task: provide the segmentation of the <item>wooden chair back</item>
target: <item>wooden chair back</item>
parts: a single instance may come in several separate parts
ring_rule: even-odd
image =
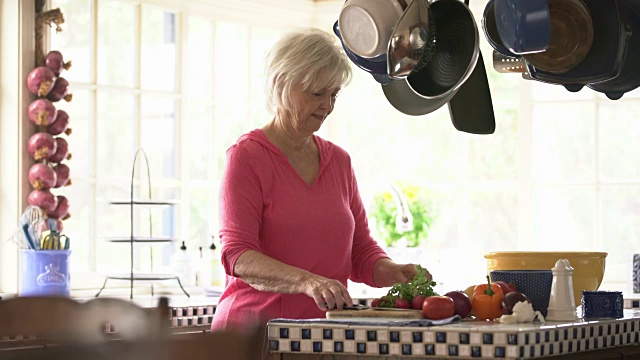
[[[42,351],[30,352],[0,352],[0,359],[39,360],[74,360],[78,359],[107,360],[208,360],[216,359],[233,360],[253,360],[262,358],[262,352],[265,336],[264,328],[243,332],[202,332],[187,334],[171,334],[169,327],[169,309],[167,300],[163,298],[155,309],[146,309],[126,300],[102,297],[83,302],[61,297],[19,297],[0,302],[0,340],[4,337],[26,336],[42,338],[46,348]]]
[[[113,298],[96,298],[83,303],[65,297],[18,297],[0,302],[0,337],[21,335],[26,336],[35,336],[49,339],[57,343],[90,344],[102,342],[113,339],[115,333],[119,338],[131,340],[148,338],[160,335],[168,326],[169,319],[162,319],[160,312],[169,312],[160,308],[146,309],[126,300]]]

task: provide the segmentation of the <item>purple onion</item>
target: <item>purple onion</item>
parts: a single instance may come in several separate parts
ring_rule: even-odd
[[[37,190],[49,189],[55,186],[57,180],[57,176],[55,172],[49,165],[42,163],[37,163],[32,165],[29,171],[28,176],[29,181],[33,188]]]
[[[70,170],[69,168],[66,164],[60,163],[55,166],[54,167],[54,171],[56,172],[57,178],[56,184],[53,188],[59,188],[65,186],[71,185],[70,174]]]
[[[63,99],[68,102],[72,100],[72,94],[68,93],[68,88],[69,84],[67,80],[62,77],[58,77],[55,82],[53,87],[48,94],[46,98],[53,102],[57,102]]]
[[[39,207],[48,214],[52,212],[56,209],[57,205],[57,200],[55,196],[47,189],[41,190],[34,190],[29,194],[28,199],[28,203],[31,205],[37,206]]]
[[[30,92],[38,96],[47,96],[52,89],[56,80],[56,76],[54,72],[49,68],[45,66],[41,66],[34,69],[28,74],[27,81],[27,86]]]
[[[69,204],[68,200],[65,196],[61,195],[57,195],[59,196],[56,196],[57,200],[57,206],[54,211],[48,214],[50,218],[61,219],[65,219],[65,220],[70,217],[69,212]]]
[[[62,70],[68,70],[71,66],[71,61],[65,62],[63,61],[63,57],[61,53],[56,50],[52,50],[46,55],[45,60],[45,66],[51,69],[55,75],[55,76],[59,76]]]
[[[56,109],[54,105],[48,100],[44,99],[37,99],[30,104],[28,108],[28,116],[32,123],[38,126],[47,126],[52,124],[56,119]]]
[[[63,110],[57,110],[56,116],[53,123],[47,127],[47,132],[53,135],[59,135],[63,133],[70,135],[73,131],[68,127],[69,119],[69,115]]]
[[[56,152],[57,148],[57,144],[53,136],[45,132],[38,132],[30,137],[27,144],[27,148],[30,155],[37,161],[44,159],[47,159]]]
[[[56,146],[56,152],[48,158],[49,162],[58,163],[66,159],[71,159],[71,155],[68,150],[68,143],[65,139],[61,137],[55,138]]]

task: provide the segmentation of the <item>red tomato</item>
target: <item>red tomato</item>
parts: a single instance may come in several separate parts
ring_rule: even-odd
[[[408,300],[402,299],[403,298],[398,298],[395,303],[395,307],[397,308],[404,309],[410,309],[411,307],[411,305]]]
[[[423,303],[422,311],[426,318],[433,320],[438,320],[448,318],[454,315],[455,311],[455,305],[454,300],[447,296],[430,296],[425,299]]]
[[[380,306],[381,302],[382,304],[382,299],[380,298],[376,298],[378,299],[373,299],[371,303],[371,307],[376,307]]]

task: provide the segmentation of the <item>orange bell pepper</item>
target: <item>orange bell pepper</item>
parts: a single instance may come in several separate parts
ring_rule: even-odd
[[[482,320],[493,320],[500,317],[502,315],[501,306],[504,295],[502,290],[499,285],[491,283],[489,276],[487,276],[487,284],[483,284],[477,285],[474,289],[474,295],[472,301],[472,311],[476,318]]]

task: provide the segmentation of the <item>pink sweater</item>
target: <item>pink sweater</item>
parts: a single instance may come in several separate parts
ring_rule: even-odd
[[[324,318],[326,314],[318,308],[313,299],[303,294],[283,294],[258,291],[233,275],[234,264],[242,253],[251,249],[285,263],[325,277],[340,280],[346,287],[347,279],[373,286],[373,263],[379,259],[387,256],[371,236],[349,155],[341,147],[314,135],[320,154],[319,174],[311,186],[300,177],[282,152],[270,142],[261,130],[257,129],[242,136],[227,150],[227,164],[221,185],[220,200],[220,234],[222,246],[222,261],[227,275],[225,288],[216,310],[211,330],[240,327],[254,320],[265,322],[274,318],[304,319],[309,318]]]

